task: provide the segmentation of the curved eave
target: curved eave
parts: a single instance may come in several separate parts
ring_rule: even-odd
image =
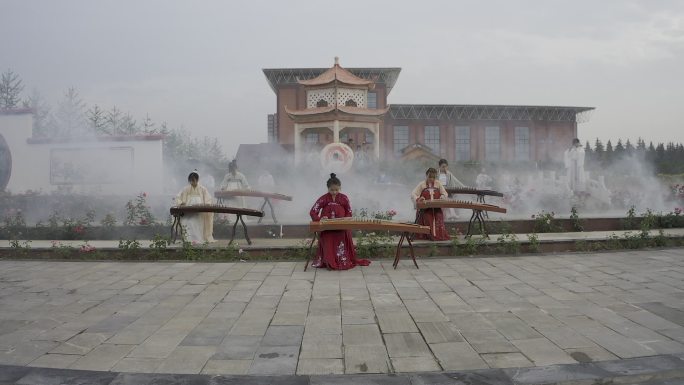
[[[341,67],[337,63],[334,66],[313,79],[297,80],[299,84],[307,86],[319,86],[331,84],[336,82],[341,84],[345,84],[355,86],[368,86],[373,84],[373,81],[368,79],[364,79],[355,75],[349,71]]]
[[[310,118],[314,117],[323,119],[324,118],[330,118],[334,119],[341,118],[357,117],[370,118],[379,118],[385,115],[389,111],[389,107],[378,109],[371,109],[355,107],[339,106],[336,109],[334,106],[324,107],[319,107],[301,110],[292,110],[285,106],[284,109],[287,115],[292,119],[303,118]]]

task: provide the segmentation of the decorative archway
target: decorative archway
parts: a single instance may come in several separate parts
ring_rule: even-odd
[[[0,191],[5,190],[9,182],[11,176],[12,166],[12,159],[10,150],[3,136],[0,133]]]

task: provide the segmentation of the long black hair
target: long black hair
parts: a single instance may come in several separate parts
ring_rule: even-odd
[[[341,186],[341,182],[337,177],[335,173],[331,173],[330,175],[330,179],[327,180],[326,184],[328,188],[332,186],[333,185]]]

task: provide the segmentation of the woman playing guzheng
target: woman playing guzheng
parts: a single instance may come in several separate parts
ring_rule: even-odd
[[[319,245],[317,254],[312,264],[315,267],[326,267],[333,270],[343,270],[350,269],[358,265],[367,266],[371,263],[369,260],[361,259],[357,259],[352,237],[351,231],[347,230],[327,230],[321,232],[319,238]],[[317,221],[328,219],[351,217],[352,213],[348,197],[340,192],[341,186],[341,182],[333,172],[327,182],[328,192],[319,198],[310,211],[310,215],[313,221]]]
[[[419,234],[415,235],[417,239],[429,239],[435,241],[449,240],[450,238],[446,229],[442,209],[438,208],[431,208],[417,211],[418,220],[418,224],[426,226],[430,226],[431,232],[429,235]],[[437,170],[433,168],[429,168],[426,172],[426,180],[419,183],[412,192],[412,198],[414,202],[439,199],[447,199],[447,193],[444,187],[437,178]]]
[[[213,213],[209,212],[200,212],[198,213],[185,213],[182,220],[184,240],[195,243],[214,242],[213,233]],[[198,183],[199,179],[199,173],[195,170],[189,174],[188,179],[189,185],[184,188],[176,197],[176,204],[179,206],[187,206],[204,204],[208,205],[213,203],[211,196],[206,188]]]

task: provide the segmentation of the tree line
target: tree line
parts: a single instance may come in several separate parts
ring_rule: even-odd
[[[114,106],[108,109],[104,109],[97,105],[88,106],[80,96],[75,87],[68,88],[54,110],[37,90],[33,90],[29,96],[22,98],[24,86],[20,76],[9,69],[0,75],[0,109],[31,108],[34,114],[32,136],[38,138],[105,136],[138,135],[150,135],[159,134],[164,135],[163,144],[164,161],[185,164],[205,164],[217,169],[227,169],[229,160],[217,138],[207,137],[198,138],[191,135],[189,130],[183,127],[172,129],[168,127],[166,122],[156,123],[147,115],[139,123],[130,113],[125,112]]]
[[[637,140],[636,145],[632,144],[629,139],[623,142],[620,138],[614,146],[609,139],[604,146],[604,143],[596,137],[593,148],[588,140],[585,145],[585,159],[588,164],[599,167],[607,167],[627,157],[635,157],[652,165],[658,174],[680,174],[684,173],[684,144],[671,142],[665,143],[659,143],[655,145],[651,141],[647,146],[645,141],[641,137]]]

